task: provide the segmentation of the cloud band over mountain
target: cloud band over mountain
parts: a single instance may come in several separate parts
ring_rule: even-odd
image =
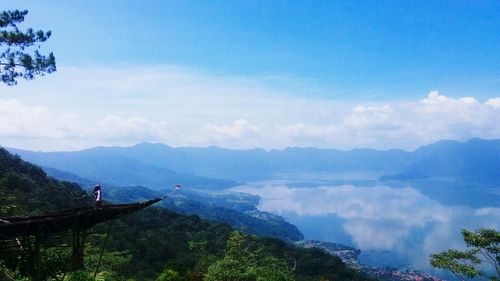
[[[162,142],[175,146],[203,146],[214,145],[231,148],[282,148],[290,146],[311,146],[329,148],[346,148],[367,147],[383,149],[392,148],[412,149],[442,139],[464,140],[475,137],[484,138],[500,138],[500,96],[481,101],[471,97],[454,98],[432,91],[423,99],[408,101],[395,100],[391,101],[349,100],[337,101],[317,95],[308,99],[294,93],[298,91],[320,91],[309,81],[289,83],[286,78],[267,77],[239,78],[176,68],[126,68],[120,69],[88,69],[72,68],[64,69],[63,77],[35,81],[38,91],[34,92],[23,85],[13,88],[1,88],[0,111],[0,140],[2,145],[45,150],[76,149],[105,144],[110,145],[127,145],[142,141]]]

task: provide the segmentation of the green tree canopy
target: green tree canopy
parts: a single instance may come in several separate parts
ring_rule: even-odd
[[[279,259],[264,252],[262,248],[256,245],[252,245],[242,233],[236,231],[231,234],[227,243],[227,247],[225,257],[210,266],[204,280],[207,281],[290,281],[294,280],[293,273],[288,267],[285,261]]]
[[[483,228],[473,232],[463,229],[462,235],[468,249],[462,251],[454,249],[447,250],[441,253],[431,255],[430,263],[434,267],[448,270],[461,280],[464,280],[479,277],[486,277],[490,280],[500,280],[500,232],[492,229],[487,229]],[[484,270],[489,266],[493,268],[491,275]]]
[[[157,281],[181,281],[179,274],[174,270],[167,268],[166,268],[156,280]]]
[[[35,31],[30,27],[24,32],[20,31],[17,25],[24,21],[25,17],[28,13],[27,9],[23,11],[15,10],[13,11],[2,11],[0,14],[0,46],[2,49],[0,55],[0,73],[2,82],[8,85],[17,85],[17,78],[24,78],[28,80],[33,79],[38,75],[43,75],[56,71],[56,67],[55,58],[52,52],[47,55],[40,54],[40,44],[49,39],[51,35],[51,31],[45,32],[41,30]]]

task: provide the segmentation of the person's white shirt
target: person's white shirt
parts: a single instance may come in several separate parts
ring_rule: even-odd
[[[97,201],[101,201],[101,190],[96,190],[96,196],[95,200]]]

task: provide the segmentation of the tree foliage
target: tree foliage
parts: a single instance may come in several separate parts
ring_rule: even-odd
[[[490,280],[500,280],[500,232],[493,229],[482,228],[474,232],[462,229],[462,236],[467,246],[467,250],[461,250],[452,249],[436,254],[431,255],[430,263],[434,267],[448,270],[461,280],[471,279],[478,277],[486,277]],[[484,269],[490,266],[489,271]]]
[[[49,39],[51,35],[51,31],[45,32],[41,30],[35,31],[30,28],[23,32],[18,28],[18,24],[24,21],[25,17],[28,13],[27,9],[23,11],[16,10],[12,11],[2,11],[0,14],[0,46],[2,49],[0,55],[0,73],[2,82],[8,85],[16,85],[18,78],[33,79],[38,75],[44,75],[56,71],[55,57],[51,51],[47,56],[40,53],[40,44]]]
[[[287,266],[286,261],[279,259],[266,253],[260,245],[253,245],[248,241],[242,233],[234,231],[228,239],[226,253],[223,259],[216,262],[208,268],[208,271],[204,279],[206,281],[285,281],[292,281],[294,278],[292,270]]]
[[[167,268],[161,274],[155,281],[181,281],[179,274],[174,270]]]

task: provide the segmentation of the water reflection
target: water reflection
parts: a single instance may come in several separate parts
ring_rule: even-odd
[[[393,188],[385,186],[376,186],[362,187],[350,185],[334,186],[325,186],[310,188],[291,188],[283,182],[267,182],[247,185],[236,188],[236,190],[259,195],[262,199],[257,207],[261,210],[280,214],[292,223],[297,225],[307,238],[350,244],[371,255],[365,255],[365,261],[371,263],[385,263],[394,266],[410,263],[412,269],[429,269],[428,258],[430,254],[450,248],[464,248],[460,233],[460,228],[475,229],[482,227],[499,228],[500,218],[500,208],[493,207],[475,208],[463,205],[447,206],[410,187],[402,188]],[[390,254],[378,255],[390,250]],[[386,256],[391,259],[384,260],[381,256]]]

